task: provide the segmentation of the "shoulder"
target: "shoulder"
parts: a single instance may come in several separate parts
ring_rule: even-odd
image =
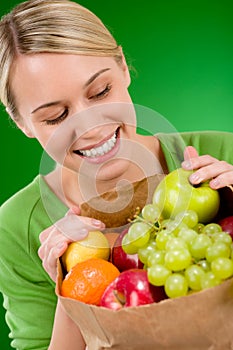
[[[204,144],[205,142],[206,141],[214,141],[220,144],[220,143],[224,143],[225,144],[229,142],[232,142],[233,138],[233,133],[229,132],[221,131],[217,131],[211,130],[209,131],[203,131],[189,132],[185,132],[181,133],[181,138],[182,136],[183,140],[187,142],[187,141],[195,143],[197,143],[201,140]]]
[[[37,247],[39,243],[39,233],[52,224],[50,218],[47,213],[44,205],[41,193],[40,182],[41,177],[39,174],[31,183],[19,191],[5,202],[1,207],[0,212],[0,247],[2,256],[6,253],[2,251],[3,247],[7,247],[11,249],[21,249],[30,253],[33,246]]]
[[[204,142],[206,140],[215,140],[218,142],[232,142],[233,138],[233,133],[231,132],[219,131],[210,130],[207,130],[203,131],[184,132],[170,133],[160,133],[156,135],[162,143],[163,142],[171,142],[179,140],[184,142],[184,144],[192,142],[197,142],[200,140]]]
[[[217,131],[200,131],[202,132],[184,133],[181,135],[186,145],[191,145],[196,148],[200,155],[208,154],[220,160],[224,160],[232,164],[233,164],[233,155],[232,151],[233,139],[233,133],[229,132]]]
[[[180,166],[183,159],[183,151],[186,146],[191,146],[195,147],[200,155],[208,154],[220,160],[224,160],[232,164],[233,164],[233,152],[231,151],[233,142],[233,133],[229,132],[219,131],[194,131],[196,132],[166,133],[162,133],[155,135],[159,140],[162,149],[169,167],[170,171]]]
[[[21,245],[27,241],[28,247],[33,244],[34,246],[33,240],[36,239],[36,244],[40,243],[38,242],[38,234],[51,225],[62,217],[63,217],[67,209],[50,189],[43,179],[42,175],[38,175],[29,185],[22,189],[5,202],[0,209],[0,244],[4,242],[6,243],[11,240],[15,244]]]
[[[39,176],[37,176],[31,183],[19,191],[10,198],[1,206],[0,213],[0,225],[8,225],[6,224],[12,225],[12,222],[17,221],[19,225],[23,221],[30,216],[33,209],[40,199]]]
[[[55,222],[61,218],[67,212],[67,208],[58,198],[49,187],[45,181],[42,175],[38,175],[31,183],[19,191],[5,202],[1,207],[0,212],[0,225],[1,227],[3,222],[9,222],[16,221],[19,223],[27,221],[31,218],[32,219],[36,214],[38,221],[43,221],[43,217],[47,215],[50,219],[51,224]],[[41,216],[39,220],[40,214]]]

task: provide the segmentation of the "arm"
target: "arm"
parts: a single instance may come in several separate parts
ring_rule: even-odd
[[[85,343],[77,325],[74,323],[66,313],[59,301],[58,302],[57,307],[55,315],[53,331],[51,341],[48,350],[63,350],[69,348],[69,350],[84,350],[86,347]]]
[[[42,261],[43,266],[46,271],[53,280],[56,281],[57,269],[57,260],[64,252],[70,242],[82,239],[87,235],[89,230],[100,229],[104,229],[105,225],[100,221],[85,217],[79,217],[80,210],[78,208],[74,207],[59,221],[42,232],[40,236],[41,245],[39,249],[38,254]],[[66,349],[68,344],[69,350],[84,350],[86,347],[84,340],[78,327],[67,314],[60,302],[58,300],[54,321],[52,335],[48,350],[61,350]]]
[[[75,341],[79,341],[80,349],[84,348],[83,341],[77,328],[67,316],[66,314],[62,313],[59,306],[56,311],[57,302],[57,298],[54,291],[55,284],[50,278],[42,266],[41,261],[38,256],[39,240],[39,233],[43,231],[51,222],[44,209],[42,201],[38,200],[38,195],[34,187],[32,192],[31,187],[17,195],[2,206],[0,212],[0,291],[3,295],[4,299],[4,306],[6,310],[6,318],[12,340],[12,347],[23,350],[31,349],[46,350],[51,346],[51,349],[57,349],[57,343],[62,341],[61,334],[64,339],[70,338],[68,344],[72,341],[69,331],[73,330],[74,337]],[[50,247],[45,244],[43,252],[49,253]],[[75,230],[77,236],[72,238],[77,239],[80,233]],[[56,253],[56,249],[52,250],[52,256]],[[62,350],[67,348],[67,346],[63,346]],[[78,331],[74,333],[74,328]]]

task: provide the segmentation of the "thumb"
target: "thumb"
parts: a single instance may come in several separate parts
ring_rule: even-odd
[[[192,158],[198,157],[198,153],[196,149],[192,146],[187,146],[184,151],[184,159],[185,161],[189,161],[191,157]]]
[[[62,219],[59,220],[54,224],[57,229],[65,236],[71,241],[77,241],[86,237],[87,236],[89,231],[97,230],[101,231],[105,229],[105,225],[103,222],[87,217],[83,217],[79,215],[81,211],[79,207],[75,206],[70,208]]]
[[[72,206],[67,212],[65,215],[65,216],[72,215],[72,214],[79,215],[81,214],[81,210],[79,206]]]

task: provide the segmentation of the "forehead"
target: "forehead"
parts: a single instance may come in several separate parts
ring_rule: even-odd
[[[115,61],[112,57],[89,56],[68,54],[44,53],[38,53],[40,54],[20,55],[15,59],[14,67],[22,69],[27,70],[28,73],[34,74],[38,72],[42,72],[48,68],[52,67],[55,69],[60,67],[61,68],[68,70],[70,66],[77,69],[80,68],[80,73],[83,69],[87,68],[88,70],[95,67],[101,66],[105,64],[109,64],[114,65]]]
[[[38,104],[39,100],[43,100],[48,98],[58,98],[57,94],[66,91],[75,86],[83,87],[90,77],[101,69],[110,68],[111,73],[119,72],[119,67],[114,58],[110,57],[83,56],[79,55],[60,54],[41,53],[43,54],[24,55],[18,56],[12,68],[10,80],[12,90],[19,105],[25,102],[24,99],[28,100],[29,96],[32,104],[34,98]]]

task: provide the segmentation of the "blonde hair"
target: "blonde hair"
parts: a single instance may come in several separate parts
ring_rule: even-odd
[[[10,83],[10,71],[15,58],[20,54],[26,55],[36,53],[48,52],[53,53],[62,53],[97,56],[108,56],[113,57],[120,63],[122,59],[121,48],[117,44],[115,40],[109,31],[99,18],[89,10],[82,6],[74,2],[67,0],[29,0],[18,5],[1,19],[0,26],[0,100],[7,108],[8,112],[16,117],[18,113]]]

